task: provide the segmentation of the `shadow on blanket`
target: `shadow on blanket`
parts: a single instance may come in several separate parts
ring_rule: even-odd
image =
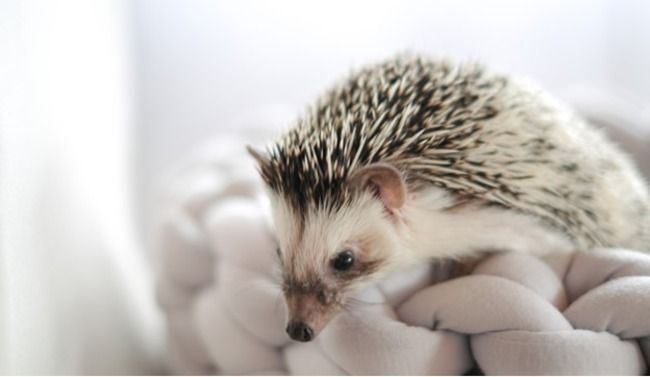
[[[170,367],[174,373],[201,374],[217,372],[229,374],[464,374],[477,369],[486,374],[592,374],[635,375],[647,373],[650,362],[650,256],[632,251],[603,249],[569,255],[552,255],[542,259],[524,255],[504,254],[493,256],[479,264],[471,275],[434,284],[440,269],[435,266],[420,266],[393,276],[361,293],[351,308],[334,319],[313,343],[294,343],[284,333],[285,310],[274,260],[275,247],[252,165],[219,162],[205,156],[175,178],[160,206],[157,255],[158,299],[167,317]],[[229,161],[249,161],[243,158]]]

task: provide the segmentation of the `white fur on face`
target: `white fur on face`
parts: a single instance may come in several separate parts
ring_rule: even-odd
[[[398,258],[397,254],[403,246],[400,237],[398,228],[386,215],[380,201],[369,194],[363,194],[351,204],[333,212],[321,209],[310,209],[304,215],[304,221],[290,206],[284,198],[272,193],[271,202],[276,232],[281,249],[281,256],[286,274],[291,275],[293,281],[308,281],[313,279],[332,280],[331,261],[341,251],[352,250],[359,262],[381,261],[375,275],[380,276],[385,269],[386,273]]]

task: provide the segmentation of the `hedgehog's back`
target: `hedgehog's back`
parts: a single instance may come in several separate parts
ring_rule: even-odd
[[[262,169],[265,180],[276,191],[284,193],[299,210],[314,206],[340,207],[352,198],[345,181],[354,169],[380,162],[392,164],[405,175],[410,191],[433,185],[444,188],[456,194],[533,215],[568,234],[580,245],[637,246],[645,250],[650,249],[648,231],[638,225],[649,222],[650,213],[647,188],[631,162],[605,137],[533,86],[491,73],[476,64],[456,65],[444,60],[428,59],[404,55],[360,70],[328,91],[271,150],[271,162]]]
[[[461,154],[452,151],[464,148],[478,125],[495,116],[496,112],[492,102],[507,80],[489,74],[478,64],[455,65],[445,60],[429,60],[417,57],[402,55],[394,59],[362,69],[329,90],[272,149],[273,166],[265,175],[267,182],[279,191],[293,193],[298,186],[307,189],[296,201],[301,205],[331,203],[338,206],[345,201],[339,199],[347,196],[344,183],[350,172],[357,168],[379,162],[391,163],[402,170],[411,170],[422,164],[424,158],[442,155],[445,150],[450,151],[444,157],[448,159]],[[415,185],[429,181],[415,174],[408,178]]]

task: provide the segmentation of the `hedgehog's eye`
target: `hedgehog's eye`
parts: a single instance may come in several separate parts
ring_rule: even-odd
[[[353,265],[355,260],[353,252],[349,250],[344,250],[337,255],[332,261],[332,266],[335,270],[340,271],[346,271],[350,269]]]

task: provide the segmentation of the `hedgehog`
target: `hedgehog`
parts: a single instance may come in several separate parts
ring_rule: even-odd
[[[414,264],[442,260],[465,260],[496,252],[517,252],[537,255],[587,250],[603,246],[650,251],[650,199],[647,185],[629,158],[598,130],[529,82],[489,71],[482,64],[408,54],[401,54],[356,70],[317,100],[284,135],[264,150],[248,147],[267,190],[278,246],[284,296],[288,310],[287,333],[294,341],[311,341],[360,288],[393,271]]]

